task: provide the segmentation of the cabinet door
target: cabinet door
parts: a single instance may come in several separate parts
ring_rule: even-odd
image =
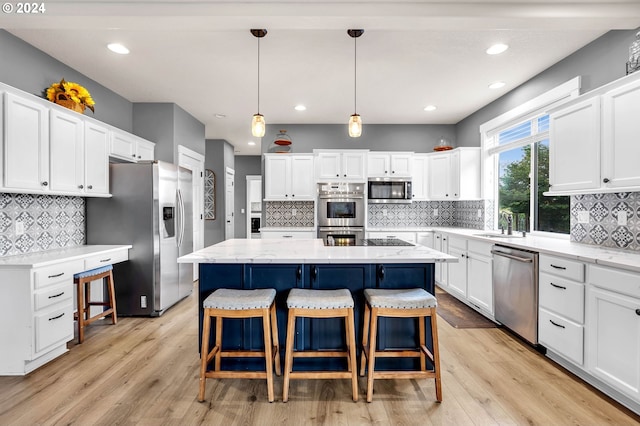
[[[92,123],[86,122],[84,134],[85,150],[84,191],[88,194],[109,194],[109,165],[108,161],[109,153],[109,133],[107,128]]]
[[[455,150],[450,153],[449,176],[449,196],[455,199],[460,199],[460,155],[460,151]]]
[[[430,155],[428,166],[428,178],[429,198],[435,200],[446,200],[451,199],[449,185],[451,172],[450,169],[450,155],[448,154]]]
[[[413,200],[425,200],[428,198],[427,183],[427,169],[428,157],[424,155],[416,155],[413,157],[412,174],[412,192]]]
[[[467,296],[467,263],[466,252],[457,247],[449,246],[449,254],[458,258],[458,262],[449,264],[448,287],[450,292],[455,293],[466,298]]]
[[[136,161],[149,161],[154,159],[155,144],[144,140],[137,140],[136,145]]]
[[[290,194],[290,179],[291,167],[290,158],[285,156],[280,155],[278,156],[265,156],[265,199],[288,199]]]
[[[388,154],[378,153],[369,153],[367,160],[367,173],[369,177],[386,177],[390,176],[390,158]]]
[[[291,197],[296,200],[315,199],[315,188],[313,172],[313,156],[293,156],[291,159],[291,176],[290,174]]]
[[[419,232],[417,233],[416,234],[416,243],[430,248],[434,248],[434,233],[432,232]]]
[[[342,155],[341,163],[342,174],[344,178],[351,180],[359,180],[364,181],[366,175],[365,168],[365,153],[361,152],[353,153],[348,152],[344,152]]]
[[[560,191],[582,189],[595,189],[600,187],[600,100],[598,96],[557,112],[550,114],[550,143],[549,173],[550,191]]]
[[[467,271],[468,281],[467,279],[468,300],[472,303],[488,313],[493,314],[493,296],[492,273],[492,258],[483,256],[470,252],[469,251],[467,259]]]
[[[83,194],[84,182],[84,122],[78,113],[67,113],[51,109],[50,114],[50,188],[55,191],[61,191]]]
[[[115,131],[111,131],[109,154],[112,156],[120,158],[129,161],[136,162],[136,142],[132,135]]]
[[[392,154],[390,158],[391,176],[396,177],[410,177],[412,169],[412,154]]]
[[[322,180],[334,181],[341,176],[341,171],[342,167],[341,162],[341,154],[337,152],[330,152],[326,153],[319,153],[316,159],[317,175],[317,179]]]
[[[637,163],[640,158],[640,143],[638,143],[638,117],[640,117],[640,81],[633,83],[614,90],[602,96],[603,107],[602,152],[603,157],[602,168],[603,186],[608,187],[640,187],[640,168]]]
[[[49,184],[49,156],[48,123],[48,110],[39,103],[29,101],[9,93],[5,93],[4,118],[4,184],[6,188],[46,191]]]
[[[587,362],[589,370],[592,374],[633,399],[640,402],[640,300],[632,297],[594,287],[588,289],[589,315],[587,326],[588,342]]]
[[[439,262],[435,264],[435,279],[439,286],[443,288],[448,288],[448,270],[449,268],[448,263],[443,262]],[[439,233],[434,233],[434,244],[433,248],[438,251],[445,253],[449,253],[448,239],[446,235]]]

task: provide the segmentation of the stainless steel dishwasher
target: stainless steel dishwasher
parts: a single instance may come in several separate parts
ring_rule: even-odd
[[[538,253],[495,244],[492,249],[493,259],[493,277],[495,316],[496,320],[516,333],[532,344],[537,345],[538,331]]]

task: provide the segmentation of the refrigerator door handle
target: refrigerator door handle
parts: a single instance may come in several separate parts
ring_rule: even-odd
[[[182,219],[182,211],[181,204],[180,191],[178,188],[176,191],[176,246],[179,248],[181,244],[180,239],[181,241],[182,225],[181,227]]]
[[[178,248],[182,246],[184,240],[185,228],[185,213],[184,200],[182,195],[182,191],[178,188],[179,208],[179,218],[180,236],[178,244]]]

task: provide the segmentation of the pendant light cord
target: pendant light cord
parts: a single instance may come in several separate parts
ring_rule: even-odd
[[[357,37],[354,37],[354,114],[358,113],[357,112],[357,103],[356,105],[357,99]]]
[[[257,112],[259,115],[260,99],[260,37],[258,37],[257,60],[257,108]]]

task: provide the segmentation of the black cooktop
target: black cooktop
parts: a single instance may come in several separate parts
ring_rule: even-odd
[[[364,239],[360,241],[362,246],[414,246],[414,244],[399,239],[391,238],[386,239],[384,238],[376,238],[372,239]]]

